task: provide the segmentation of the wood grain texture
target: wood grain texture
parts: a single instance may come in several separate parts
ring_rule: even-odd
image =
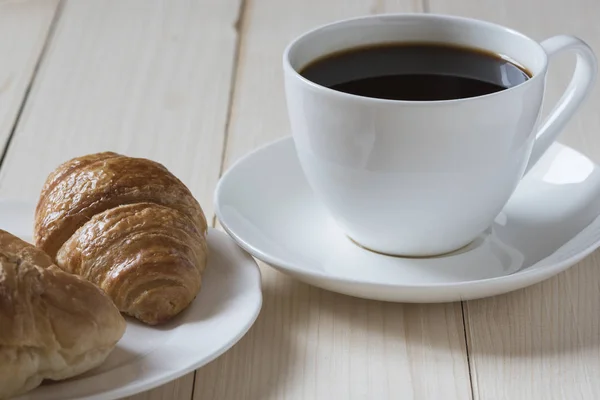
[[[152,390],[136,395],[123,398],[123,400],[187,400],[192,398],[194,379],[194,374],[190,373],[181,378]]]
[[[430,305],[405,305],[363,300],[324,291],[298,282],[261,263],[264,299],[263,308],[255,325],[243,339],[228,352],[197,372],[194,396],[195,400],[382,399],[470,399],[470,388],[460,304]],[[258,146],[289,133],[284,97],[280,55],[288,41],[305,30],[333,20],[375,12],[420,11],[420,2],[410,0],[400,1],[311,1],[247,0],[241,26],[241,43],[225,158],[225,168]]]
[[[10,135],[40,57],[59,3],[59,0],[29,0],[14,2],[0,2],[0,54],[1,58],[0,67],[0,148],[3,148]]]
[[[72,157],[88,153],[111,150],[134,156],[148,157],[164,164],[189,187],[203,207],[208,219],[212,217],[212,196],[219,173],[237,36],[235,25],[240,5],[239,0],[125,0],[72,0],[65,3],[52,40],[49,44],[0,173],[0,192],[2,196],[35,202],[47,174],[60,163]],[[191,399],[193,373],[176,381],[130,399],[176,400]],[[0,15],[0,35],[4,32],[2,24],[6,16]],[[6,45],[0,36],[0,50]],[[0,79],[5,66],[0,64]],[[23,37],[35,36],[31,31]]]
[[[219,172],[237,33],[234,27],[239,9],[239,0],[214,1],[206,0],[147,1],[143,0],[74,0],[66,2],[52,42],[42,64],[0,174],[0,191],[6,196],[29,200],[36,200],[46,175],[62,161],[86,153],[109,150],[150,158],[162,163],[187,184],[203,206],[206,216],[212,216],[212,196]],[[35,159],[35,170],[29,167]]]
[[[467,320],[469,355],[472,365],[475,399],[491,400],[508,399],[581,399],[590,400],[600,398],[600,309],[600,254],[596,252],[578,265],[550,280],[523,290],[489,299],[468,302],[465,307]],[[515,28],[539,40],[561,33],[573,34],[582,37],[600,54],[600,27],[597,22],[600,11],[600,3],[593,0],[550,1],[488,0],[431,0],[431,11],[455,14],[485,19]],[[558,140],[572,146],[600,163],[600,89],[596,87],[591,96]],[[546,110],[556,101],[570,78],[574,62],[572,54],[552,59],[547,85],[548,97],[545,106]]]

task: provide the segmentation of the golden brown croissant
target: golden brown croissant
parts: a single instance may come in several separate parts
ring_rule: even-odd
[[[112,350],[125,331],[125,321],[109,297],[94,285],[76,276],[64,272],[51,263],[51,259],[40,250],[5,231],[0,230],[0,399],[8,398],[36,388],[44,379],[60,380],[76,376],[101,364]]]
[[[62,164],[48,178],[42,190],[36,210],[34,236],[36,244],[54,257],[58,266],[65,270],[82,276],[99,286],[110,296],[121,311],[152,325],[165,322],[187,307],[200,290],[202,274],[207,263],[207,247],[206,243],[207,223],[201,207],[184,184],[160,164],[146,159],[128,157],[114,153],[106,152],[79,157]]]

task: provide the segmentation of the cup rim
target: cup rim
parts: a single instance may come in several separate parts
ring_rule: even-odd
[[[425,13],[396,13],[374,14],[338,20],[317,26],[297,36],[288,43],[283,52],[283,64],[284,72],[289,73],[306,85],[315,90],[347,100],[385,104],[399,104],[421,106],[435,106],[476,101],[506,95],[516,90],[520,90],[531,85],[546,74],[548,66],[548,55],[540,43],[519,31],[499,24],[484,20],[447,14]],[[431,20],[442,19],[462,23],[478,24],[484,27],[497,29],[516,36],[533,44],[540,49],[543,59],[543,67],[536,73],[532,73],[530,79],[509,88],[496,92],[472,97],[444,100],[399,100],[370,97],[338,91],[316,83],[304,77],[291,65],[289,56],[296,46],[309,36],[331,27],[361,21],[377,19],[396,19],[398,18],[419,18],[425,20]]]

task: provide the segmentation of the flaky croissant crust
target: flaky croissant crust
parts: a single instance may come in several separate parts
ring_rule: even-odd
[[[110,152],[82,156],[62,164],[49,176],[42,190],[36,210],[35,231],[35,243],[50,254],[62,269],[83,276],[107,292],[121,311],[152,325],[165,322],[187,307],[200,290],[202,273],[207,261],[207,223],[202,209],[186,186],[163,166],[151,160],[129,157]]]
[[[150,202],[177,209],[190,218],[200,230],[206,232],[207,224],[204,214],[200,206],[186,186],[162,165],[148,159],[127,157],[113,152],[102,152],[72,159],[61,165],[49,175],[42,189],[36,209],[34,236],[35,244],[54,258],[61,245],[80,227],[95,215],[116,206],[141,202]]]
[[[71,236],[57,253],[57,263],[66,271],[80,275],[97,285],[109,294],[120,310],[150,324],[162,323],[188,306],[200,289],[202,273],[206,263],[207,253],[206,242],[202,232],[179,211],[150,203],[138,203],[113,208],[96,215]]]
[[[51,263],[51,259],[40,250],[5,231],[0,230],[0,398],[6,398],[33,389],[45,379],[58,380],[72,377],[95,367],[102,363],[125,332],[125,321],[109,297],[94,285],[77,276],[66,273]]]

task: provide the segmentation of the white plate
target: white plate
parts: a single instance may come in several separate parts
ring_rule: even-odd
[[[245,334],[254,322],[260,311],[262,300],[260,272],[254,260],[240,248],[224,233],[209,228],[208,241],[210,256],[200,293],[188,309],[167,324],[157,327],[150,327],[128,318],[126,333],[104,363],[96,369],[69,380],[43,385],[14,400],[57,400],[84,399],[111,400],[131,395],[154,388],[177,378],[212,361],[231,347]],[[0,204],[0,227],[30,242],[33,223],[33,205],[3,200]]]
[[[363,249],[349,240],[314,196],[306,181],[295,154],[293,140],[288,137],[259,149],[242,159],[229,169],[219,182],[215,196],[216,213],[223,227],[248,252],[279,270],[318,287],[354,296],[379,300],[406,302],[440,302],[479,298],[512,291],[544,280],[574,265],[600,245],[600,169],[583,155],[561,144],[555,144],[525,178],[492,227],[467,247],[448,255],[426,258],[407,258],[386,256]]]

